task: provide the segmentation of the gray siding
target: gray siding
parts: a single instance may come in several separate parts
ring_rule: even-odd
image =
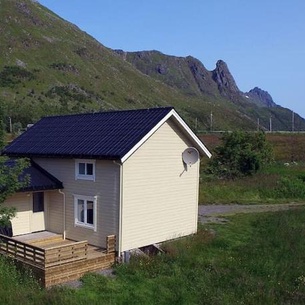
[[[120,174],[120,170],[119,166],[111,161],[96,160],[96,172],[95,181],[75,180],[75,159],[35,159],[35,161],[58,179],[63,182],[64,186],[63,192],[66,194],[66,237],[75,240],[87,240],[90,244],[98,246],[105,247],[106,236],[113,234],[117,235],[118,231],[118,226]],[[97,196],[97,230],[95,233],[92,229],[79,227],[74,225],[74,195],[93,196]],[[56,199],[52,200],[54,204],[49,206],[49,217],[48,222],[50,230],[58,227],[62,228],[63,218],[62,214],[63,210],[62,204],[58,203],[64,199],[61,199],[57,195]]]
[[[49,201],[46,220],[46,230],[50,231],[55,233],[62,234],[64,230],[63,217],[64,206],[63,205],[63,195],[61,194],[57,191],[54,191],[49,193]]]

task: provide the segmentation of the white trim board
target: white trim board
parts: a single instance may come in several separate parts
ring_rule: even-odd
[[[206,154],[210,159],[212,155],[201,141],[193,132],[180,116],[178,114],[173,108],[155,127],[151,129],[149,133],[148,133],[127,153],[121,158],[121,162],[124,163],[137,149],[143,145],[145,141],[151,137],[170,117],[174,117],[176,120],[180,125],[186,132],[189,137],[195,142],[197,147],[196,147],[201,155]]]

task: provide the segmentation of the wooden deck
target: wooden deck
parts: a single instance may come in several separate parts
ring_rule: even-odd
[[[105,269],[110,267],[115,261],[115,235],[107,236],[107,248],[105,249],[89,245],[87,241],[82,241],[78,242],[70,240],[64,240],[61,235],[46,231],[44,232],[34,233],[10,238],[6,236],[0,235],[0,253],[13,258],[20,264],[28,266],[44,287],[48,287],[68,281],[77,279],[87,272]]]

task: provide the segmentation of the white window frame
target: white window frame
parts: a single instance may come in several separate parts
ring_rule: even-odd
[[[91,229],[95,231],[96,233],[97,229],[97,196],[88,196],[78,195],[74,194],[74,226],[77,227],[81,227]],[[83,222],[79,220],[78,215],[79,215],[78,206],[78,200],[83,200],[84,202],[85,207],[84,211],[85,215],[84,216],[84,221],[86,218],[87,213],[86,210],[88,200],[93,202],[93,224],[86,223],[86,221]]]
[[[95,181],[95,165],[96,161],[95,160],[85,159],[76,159],[75,162],[75,180],[84,180]],[[79,171],[79,165],[82,163],[86,164],[85,165],[85,172],[87,169],[87,164],[92,164],[93,168],[93,174],[91,175],[86,174],[88,173],[82,174],[80,174]]]

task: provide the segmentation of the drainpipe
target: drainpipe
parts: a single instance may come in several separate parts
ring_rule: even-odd
[[[118,257],[119,261],[121,261],[122,249],[122,213],[123,195],[123,164],[114,160],[113,163],[119,166],[120,166],[120,187],[119,212],[119,235],[117,239],[118,241]]]
[[[198,221],[199,203],[199,196],[200,178],[200,155],[199,153],[199,158],[197,167],[196,180],[196,202],[195,206],[196,208],[195,226],[196,230],[195,234],[198,230]]]
[[[66,237],[66,197],[64,191],[63,193],[61,189],[57,190],[59,191],[59,193],[63,195],[63,203],[64,201],[63,208],[63,238],[65,241]]]

